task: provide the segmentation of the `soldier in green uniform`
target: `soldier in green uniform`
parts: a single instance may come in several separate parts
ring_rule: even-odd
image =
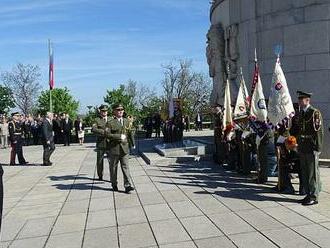
[[[114,104],[113,107],[114,114],[114,118],[107,122],[106,135],[109,141],[109,151],[110,157],[108,158],[109,162],[112,187],[114,191],[118,191],[117,182],[117,174],[118,164],[120,161],[122,172],[123,172],[125,192],[128,193],[133,190],[129,168],[129,148],[135,147],[135,143],[133,134],[132,125],[131,121],[123,117],[124,112],[124,108],[122,104]]]
[[[302,183],[306,193],[306,197],[302,201],[302,205],[312,205],[318,203],[318,196],[321,189],[321,185],[319,167],[319,155],[321,152],[323,141],[323,122],[321,114],[319,110],[310,105],[310,99],[312,94],[301,91],[297,91],[298,95],[298,100],[300,109],[298,123],[299,121],[298,144],[298,150],[301,169],[302,177]]]
[[[98,109],[99,113],[99,117],[97,118],[93,124],[92,128],[92,132],[97,136],[96,146],[97,156],[96,164],[97,168],[97,172],[99,180],[103,180],[104,157],[104,154],[108,152],[107,140],[105,136],[106,122],[107,124],[108,118],[108,107],[105,105],[101,105]]]

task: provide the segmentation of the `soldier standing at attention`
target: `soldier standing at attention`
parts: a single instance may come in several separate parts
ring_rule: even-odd
[[[129,148],[135,147],[135,143],[132,128],[129,120],[123,117],[124,112],[124,108],[122,104],[114,104],[113,108],[114,114],[114,119],[108,121],[106,131],[106,136],[109,140],[109,148],[110,158],[108,158],[109,162],[112,187],[114,191],[118,191],[117,182],[117,177],[118,163],[120,162],[123,175],[124,181],[125,192],[128,193],[133,190],[129,168]]]
[[[17,153],[18,160],[20,165],[24,165],[29,163],[24,159],[23,152],[23,147],[22,149],[23,143],[23,129],[22,124],[20,120],[20,113],[16,112],[11,114],[13,119],[8,125],[9,134],[9,138],[11,143],[11,148],[10,165],[16,165],[15,161],[16,155]]]
[[[321,114],[319,110],[310,105],[310,99],[312,94],[301,91],[297,91],[298,95],[298,100],[300,109],[299,116],[298,149],[300,163],[302,176],[302,183],[306,193],[306,197],[302,201],[302,205],[312,205],[318,203],[318,196],[321,189],[321,185],[319,167],[319,155],[321,152],[323,140],[323,122]]]
[[[106,122],[107,124],[108,118],[108,109],[107,105],[100,105],[99,109],[98,107],[99,116],[95,121],[93,124],[92,128],[92,132],[97,136],[96,146],[97,154],[96,167],[97,165],[97,172],[99,180],[103,180],[104,157],[104,154],[107,153],[108,148],[107,144],[107,140],[105,136]]]

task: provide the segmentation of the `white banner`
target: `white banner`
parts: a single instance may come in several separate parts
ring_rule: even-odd
[[[230,88],[230,84],[228,78],[226,82],[224,101],[224,109],[223,126],[224,130],[227,130],[232,128],[232,112],[231,103]]]
[[[281,67],[279,57],[276,62],[275,69],[273,74],[270,94],[268,108],[268,117],[270,122],[273,126],[277,126],[279,124],[286,121],[293,116],[295,112],[292,101],[287,84],[283,71]]]
[[[237,119],[243,118],[248,116],[247,110],[248,102],[248,97],[249,97],[247,89],[243,75],[241,75],[240,86],[237,98],[235,107],[234,112],[233,118],[236,120]]]
[[[260,75],[258,72],[258,80],[254,89],[251,101],[251,106],[250,115],[253,120],[264,122],[267,122],[267,109],[264,95],[263,90],[262,84],[261,82]]]

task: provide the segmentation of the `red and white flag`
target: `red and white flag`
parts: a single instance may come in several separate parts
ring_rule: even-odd
[[[49,86],[51,91],[54,87],[54,61],[53,50],[51,42],[49,40]]]
[[[295,113],[291,97],[285,77],[280,63],[280,59],[278,58],[275,65],[275,69],[273,74],[270,94],[269,98],[268,111],[268,118],[273,127],[283,123],[286,123],[288,119],[292,117]]]

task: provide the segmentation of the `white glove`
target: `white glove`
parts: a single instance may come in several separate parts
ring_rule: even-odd
[[[126,135],[125,134],[121,134],[121,139],[123,142],[126,138]]]
[[[137,146],[133,146],[132,149],[135,149],[136,147]]]
[[[314,156],[317,156],[321,154],[321,152],[315,151],[313,151]]]

